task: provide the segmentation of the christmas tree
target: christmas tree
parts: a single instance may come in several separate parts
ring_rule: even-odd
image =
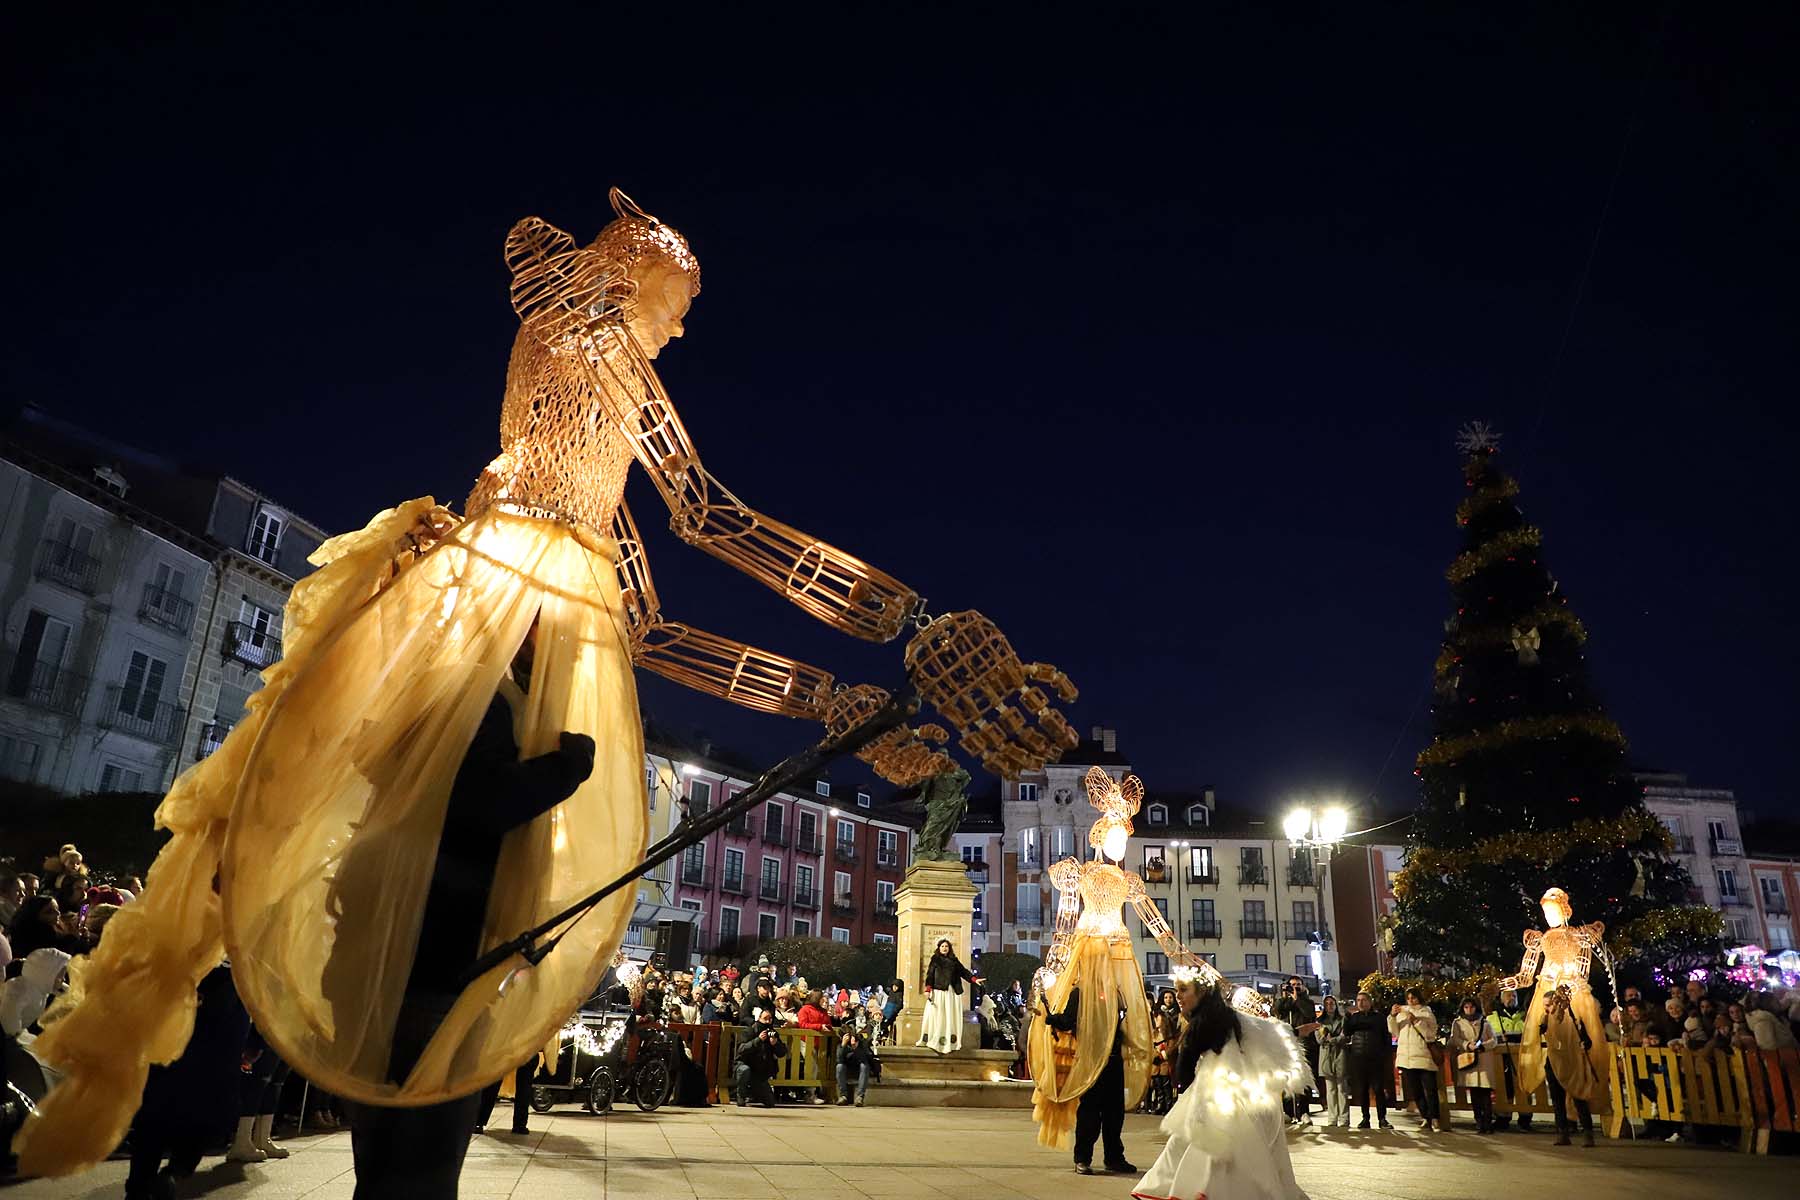
[[[1605,922],[1605,942],[1620,961],[1680,968],[1716,957],[1720,923],[1716,912],[1687,905],[1691,880],[1669,856],[1670,838],[1643,804],[1643,789],[1628,769],[1626,737],[1605,711],[1590,682],[1583,649],[1588,634],[1543,562],[1540,530],[1527,522],[1516,500],[1519,485],[1496,464],[1497,437],[1483,425],[1462,431],[1466,493],[1456,513],[1465,541],[1447,573],[1455,605],[1435,668],[1434,739],[1417,759],[1422,798],[1409,835],[1408,863],[1395,882],[1394,950],[1432,976],[1462,980],[1517,968],[1524,929],[1543,927],[1538,900],[1549,887],[1562,887],[1573,900],[1575,923]]]

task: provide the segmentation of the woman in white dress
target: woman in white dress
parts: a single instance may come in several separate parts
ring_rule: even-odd
[[[932,956],[927,962],[923,976],[926,993],[926,1005],[918,1045],[927,1046],[942,1054],[961,1049],[965,1017],[964,982],[979,982],[959,960],[949,939],[940,939]]]
[[[1288,1025],[1234,1010],[1217,990],[1193,980],[1178,980],[1177,989],[1188,1020],[1176,1061],[1177,1084],[1186,1088],[1161,1124],[1169,1139],[1157,1161],[1131,1193],[1139,1200],[1306,1200],[1294,1177],[1287,1145],[1281,1097],[1305,1092],[1314,1083],[1303,1052]]]

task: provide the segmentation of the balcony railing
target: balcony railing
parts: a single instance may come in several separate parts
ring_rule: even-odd
[[[1692,836],[1684,834],[1670,834],[1674,852],[1679,853],[1690,854],[1694,852],[1694,840]]]
[[[223,649],[224,655],[258,670],[264,669],[281,658],[282,650],[282,641],[269,633],[242,622],[232,622],[227,625]]]
[[[88,594],[97,592],[100,564],[97,558],[69,544],[46,538],[40,544],[35,567],[36,576]]]
[[[809,834],[803,832],[797,836],[794,846],[795,853],[817,856],[822,853],[822,844],[816,832]]]
[[[722,874],[720,885],[720,891],[736,895],[747,895],[747,890],[745,877],[742,871],[727,871]]]
[[[897,900],[891,898],[886,900],[877,899],[875,906],[875,914],[878,919],[887,920],[894,920],[897,916]]]
[[[837,841],[834,845],[834,856],[838,862],[854,863],[857,857],[856,848],[853,842]]]
[[[881,867],[895,867],[899,865],[899,854],[897,849],[886,849],[878,848],[876,854],[876,866]]]
[[[796,887],[794,890],[792,903],[794,907],[812,910],[817,910],[820,905],[820,891],[816,888],[802,888]]]
[[[763,841],[767,844],[782,847],[786,847],[789,843],[790,837],[787,827],[783,826],[770,827],[766,825],[763,832]]]
[[[1318,884],[1316,871],[1312,863],[1290,863],[1287,872],[1287,881],[1290,886],[1316,888]]]
[[[966,865],[967,874],[970,882],[979,887],[985,887],[989,882],[989,871],[987,865],[981,862],[977,862]]]
[[[1019,859],[1019,868],[1025,870],[1037,870],[1042,868],[1044,860],[1041,851],[1033,849],[1022,853]]]
[[[1269,919],[1247,919],[1240,919],[1240,938],[1248,940],[1273,940],[1276,932],[1274,921]]]
[[[758,896],[760,900],[772,902],[780,902],[784,893],[783,881],[776,879],[765,879],[759,881]]]
[[[1743,852],[1741,839],[1714,836],[1710,838],[1712,854],[1716,856],[1742,856]]]
[[[1222,937],[1222,923],[1216,919],[1192,919],[1189,923],[1189,937],[1195,939],[1208,939],[1217,940]]]
[[[1726,907],[1749,907],[1749,901],[1747,897],[1741,894],[1723,894],[1721,898],[1721,904]]]
[[[1283,926],[1283,940],[1311,942],[1315,933],[1319,935],[1320,944],[1325,947],[1331,946],[1331,935],[1328,927],[1321,922],[1284,921]]]
[[[747,838],[752,836],[750,821],[748,814],[740,814],[728,822],[725,828],[726,833],[732,836],[743,837]]]
[[[1785,897],[1773,896],[1766,893],[1763,896],[1763,909],[1767,915],[1783,916],[1789,915],[1789,906]]]
[[[1219,874],[1216,868],[1211,868],[1204,870],[1198,870],[1191,867],[1186,872],[1186,882],[1191,885],[1212,886],[1217,887],[1220,881]]]
[[[1016,926],[1026,928],[1041,928],[1043,924],[1043,914],[1041,906],[1036,908],[1021,908],[1017,913],[1014,920]]]
[[[117,730],[145,740],[164,745],[171,744],[179,738],[185,711],[173,704],[159,701],[148,695],[140,688],[129,688],[123,685],[109,685],[106,690],[106,702],[97,721],[101,727]]]
[[[138,614],[141,620],[182,633],[188,632],[191,627],[195,604],[169,589],[152,584],[145,584]]]
[[[857,907],[853,897],[846,895],[834,896],[831,902],[830,911],[833,916],[852,917],[857,913]]]
[[[72,714],[77,711],[87,682],[85,678],[46,662],[21,662],[15,650],[6,654],[3,665],[4,694],[32,706],[63,714]]]
[[[1259,863],[1247,863],[1240,865],[1238,876],[1240,886],[1266,886],[1268,882],[1266,865]]]
[[[685,885],[699,887],[709,887],[711,880],[711,864],[682,862],[680,869],[680,882]]]
[[[233,726],[222,722],[212,722],[201,726],[196,755],[196,759],[204,759],[221,747]]]

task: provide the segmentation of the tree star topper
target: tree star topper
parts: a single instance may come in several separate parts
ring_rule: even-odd
[[[1488,423],[1484,421],[1472,421],[1462,426],[1457,435],[1456,444],[1464,453],[1472,456],[1480,453],[1497,451],[1502,435]]]

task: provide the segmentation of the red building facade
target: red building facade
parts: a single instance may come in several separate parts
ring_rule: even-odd
[[[698,913],[695,950],[704,957],[737,956],[757,941],[798,936],[826,937],[854,945],[894,939],[896,931],[894,896],[912,852],[912,832],[903,816],[877,809],[869,785],[820,780],[805,788],[783,792],[684,851],[674,866],[675,904]],[[753,772],[672,748],[666,756],[676,773],[692,820],[725,805],[750,786]]]

